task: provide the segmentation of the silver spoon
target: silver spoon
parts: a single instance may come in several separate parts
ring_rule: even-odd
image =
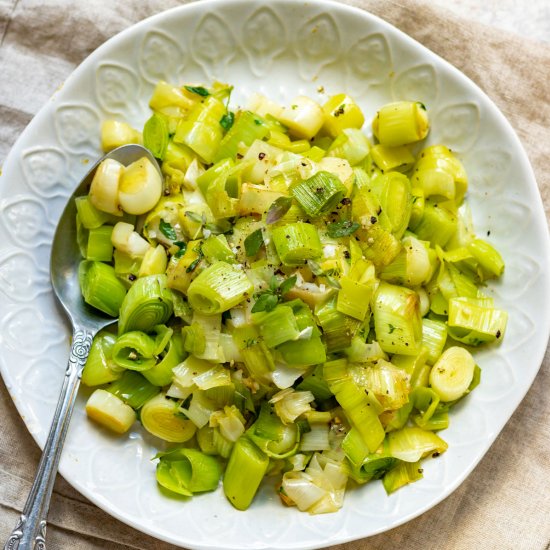
[[[86,194],[99,163],[108,157],[127,165],[145,156],[158,167],[156,161],[149,151],[140,145],[131,144],[120,147],[110,152],[97,162],[85,176],[67,203],[56,228],[51,251],[50,274],[54,293],[71,321],[73,328],[72,343],[66,372],[54,416],[32,487],[19,520],[4,546],[4,550],[45,550],[46,521],[51,496],[63,445],[69,424],[83,369],[94,337],[98,331],[116,321],[88,305],[83,301],[78,280],[78,266],[81,258],[76,239],[76,214],[75,197]]]

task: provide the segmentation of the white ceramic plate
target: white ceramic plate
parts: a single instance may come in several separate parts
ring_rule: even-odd
[[[43,446],[68,356],[69,329],[52,296],[49,283],[49,249],[54,226],[67,196],[87,169],[87,162],[99,157],[99,126],[102,119],[116,117],[140,127],[148,116],[147,102],[155,82],[162,78],[174,82],[208,82],[215,78],[235,84],[234,102],[241,102],[256,89],[286,103],[301,92],[316,98],[321,85],[329,94],[345,91],[353,95],[370,117],[378,106],[393,99],[416,99],[427,105],[432,123],[429,143],[443,142],[459,153],[470,175],[470,200],[478,232],[497,246],[507,262],[503,281],[489,287],[498,304],[510,312],[509,328],[503,344],[476,354],[483,371],[482,385],[453,412],[450,428],[442,434],[450,448],[441,458],[425,462],[424,479],[387,497],[379,481],[347,494],[344,508],[337,514],[312,517],[282,506],[270,486],[266,486],[247,513],[234,511],[219,491],[184,502],[166,499],[157,490],[152,461],[155,442],[138,428],[123,438],[113,438],[87,421],[83,411],[84,398],[79,397],[61,463],[61,473],[80,492],[115,517],[160,539],[195,549],[296,549],[317,548],[379,533],[421,514],[451,493],[480,460],[524,396],[537,373],[547,343],[550,321],[548,236],[541,202],[528,160],[512,128],[490,100],[456,69],[393,27],[363,11],[323,1],[311,2],[230,0],[197,3],[162,13],[130,28],[103,45],[82,64],[28,126],[9,155],[0,182],[0,341],[2,374],[15,403],[31,434]]]

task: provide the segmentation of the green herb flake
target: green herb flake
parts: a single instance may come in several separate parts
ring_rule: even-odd
[[[339,284],[338,280],[332,277],[330,273],[324,271],[318,263],[308,259],[307,263],[313,275],[320,277],[324,277],[328,285],[333,288],[341,289],[341,285]]]
[[[297,281],[297,276],[295,275],[291,277],[290,277],[282,282],[279,287],[279,291],[281,296],[283,296],[289,292],[295,285]]]
[[[273,310],[282,299],[295,285],[297,281],[297,276],[295,275],[283,280],[279,285],[279,281],[276,276],[272,276],[269,283],[269,288],[264,291],[257,294],[256,297],[256,301],[252,309],[252,313],[261,312],[269,312]]]
[[[268,292],[259,295],[252,309],[252,313],[263,312],[269,312],[273,310],[277,306],[278,302],[278,297],[275,295]]]
[[[201,86],[196,87],[192,86],[184,86],[185,89],[190,92],[198,95],[204,97],[210,96],[210,92],[205,88]]]
[[[171,224],[162,219],[161,218],[159,225],[159,229],[160,231],[164,236],[172,241],[176,241],[177,239],[177,235],[175,230]]]
[[[202,259],[202,257],[199,257],[196,259],[187,267],[186,272],[186,273],[190,273],[194,271]]]
[[[182,241],[177,241],[173,243],[180,248],[179,249],[174,255],[177,259],[178,258],[182,257],[185,253],[187,249],[187,243]]]
[[[247,236],[244,241],[244,244],[247,257],[255,256],[259,251],[264,242],[262,232],[260,228]]]
[[[206,222],[205,218],[194,212],[190,211],[186,211],[185,214],[190,220],[196,223],[203,224]]]
[[[286,214],[290,208],[292,204],[292,197],[281,196],[274,201],[270,206],[267,213],[266,218],[266,224],[272,224],[276,222],[282,218]]]
[[[390,323],[389,326],[389,334],[391,334],[395,331],[397,327],[396,327]]]
[[[235,115],[233,112],[229,112],[226,114],[224,114],[220,120],[220,124],[226,131],[230,129],[233,125],[234,123]]]
[[[211,223],[207,223],[204,225],[204,229],[211,232],[213,234],[217,235],[223,233],[218,225]]]
[[[348,236],[352,234],[360,228],[360,224],[356,222],[349,220],[345,220],[337,222],[328,224],[327,231],[328,236],[332,238],[336,238]]]
[[[274,274],[270,279],[269,283],[269,287],[270,291],[275,292],[277,289],[279,285],[279,281],[277,277]]]
[[[202,260],[204,256],[201,245],[199,243],[193,250],[197,252],[198,253],[198,257],[187,267],[186,272],[187,273],[193,272],[197,267]]]
[[[312,260],[308,260],[307,264],[311,271],[313,275],[320,276],[324,276],[325,274],[324,270],[321,267],[318,263]]]

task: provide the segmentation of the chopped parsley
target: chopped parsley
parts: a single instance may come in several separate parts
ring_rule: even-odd
[[[270,281],[269,288],[261,292],[256,295],[256,301],[252,309],[252,313],[263,312],[269,312],[273,310],[287,293],[294,287],[297,281],[297,276],[293,276],[288,278],[279,283],[277,278],[273,276]]]
[[[173,243],[180,248],[179,249],[174,255],[177,259],[178,258],[182,257],[185,253],[187,249],[187,243],[182,241],[177,241]]]
[[[269,208],[266,217],[266,224],[272,224],[276,222],[282,218],[286,214],[290,208],[292,204],[292,197],[281,196],[274,201]]]
[[[198,95],[204,97],[210,96],[210,92],[205,88],[201,86],[196,86],[198,87],[192,86],[185,86],[185,89],[190,92]]]
[[[194,271],[202,260],[204,256],[203,251],[202,253],[202,248],[199,243],[193,250],[197,252],[198,256],[186,269],[186,273],[189,273]]]
[[[177,239],[177,234],[175,230],[171,224],[163,219],[161,219],[159,225],[159,229],[160,231],[164,236],[172,241],[176,241]]]
[[[248,235],[244,240],[244,244],[247,257],[255,256],[259,251],[261,247],[264,243],[263,237],[261,229],[257,229],[257,230]]]
[[[220,124],[226,131],[230,129],[233,125],[234,123],[235,115],[233,112],[229,112],[226,114],[224,114],[220,120]]]
[[[328,236],[332,238],[336,238],[343,237],[351,235],[360,228],[360,224],[356,222],[349,220],[345,220],[337,222],[327,224],[327,232]]]
[[[202,216],[194,212],[190,211],[186,211],[185,214],[191,221],[204,225],[206,222],[205,216],[203,214]]]

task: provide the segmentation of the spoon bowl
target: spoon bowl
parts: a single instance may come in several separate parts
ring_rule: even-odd
[[[101,162],[108,158],[113,159],[126,166],[146,156],[161,173],[156,160],[145,147],[135,144],[128,144],[113,150],[96,162],[84,177],[69,199],[62,213],[55,232],[51,250],[50,273],[53,291],[65,311],[73,326],[72,342],[65,376],[49,433],[32,487],[18,522],[4,546],[4,550],[45,550],[46,520],[51,496],[60,458],[82,373],[94,338],[99,330],[117,321],[113,318],[86,304],[82,296],[78,276],[78,267],[82,259],[76,236],[76,212],[75,198],[87,194],[95,173]]]
[[[73,324],[80,324],[90,328],[97,326],[98,330],[107,324],[113,323],[115,320],[85,303],[82,296],[78,279],[78,268],[81,257],[79,248],[76,238],[76,212],[75,198],[87,194],[97,168],[105,159],[113,159],[126,166],[145,156],[158,168],[157,162],[148,149],[136,144],[128,144],[115,149],[108,153],[96,162],[84,177],[66,204],[55,231],[51,252],[50,271],[51,281],[54,292]]]

